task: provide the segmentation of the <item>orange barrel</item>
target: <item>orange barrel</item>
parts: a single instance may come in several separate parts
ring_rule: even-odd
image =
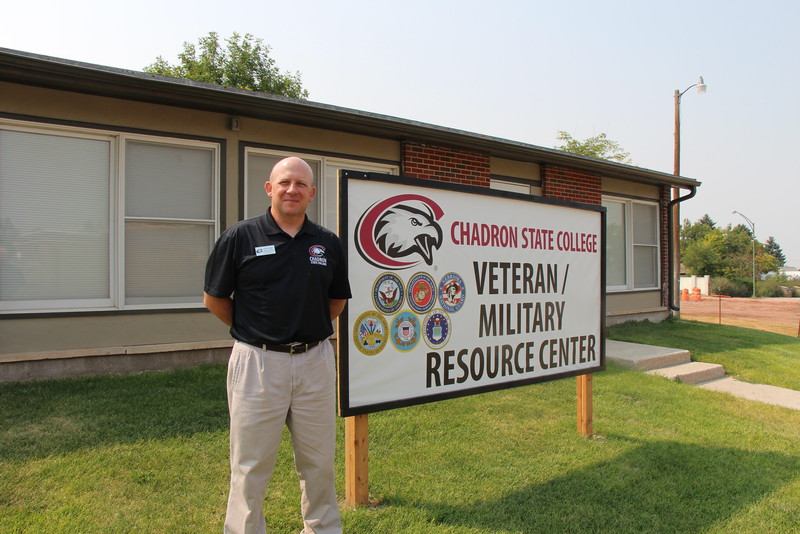
[[[691,300],[696,301],[701,301],[700,290],[698,287],[694,287],[692,290],[692,295]]]
[[[689,290],[686,288],[685,288],[681,290],[681,301],[688,301],[689,299]]]

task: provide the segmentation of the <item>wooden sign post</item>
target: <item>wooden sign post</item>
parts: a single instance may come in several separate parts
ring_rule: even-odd
[[[368,504],[369,494],[368,475],[369,471],[368,456],[368,414],[345,417],[345,504],[350,507]]]
[[[592,384],[593,374],[585,374],[577,376],[577,429],[580,434],[587,437],[591,436],[593,432],[592,425]]]

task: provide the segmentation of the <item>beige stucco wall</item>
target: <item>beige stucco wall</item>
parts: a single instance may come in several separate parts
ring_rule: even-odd
[[[535,181],[541,180],[540,165],[535,163],[516,161],[503,158],[491,157],[490,164],[491,174],[518,178]]]
[[[613,194],[623,195],[629,197],[635,197],[647,199],[651,199],[655,201],[659,200],[660,196],[660,186],[637,183],[608,177],[603,177],[601,183],[601,188],[602,194],[615,195]]]
[[[655,310],[661,308],[661,295],[659,290],[653,291],[642,291],[615,293],[608,293],[606,300],[606,310],[607,314],[638,313]]]
[[[100,315],[63,315],[4,318],[0,321],[0,339],[2,343],[2,354],[48,351],[68,351],[101,347],[120,347],[218,340],[227,338],[227,327],[206,311],[198,309],[190,312],[152,312],[135,314],[106,312]]]

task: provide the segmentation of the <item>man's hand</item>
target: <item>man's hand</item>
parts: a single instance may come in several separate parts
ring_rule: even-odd
[[[211,312],[225,324],[232,327],[233,315],[233,301],[230,297],[222,298],[214,297],[204,292],[203,295],[203,303]]]
[[[336,319],[344,309],[347,301],[346,299],[329,299],[329,305],[330,309],[331,319],[332,320]]]

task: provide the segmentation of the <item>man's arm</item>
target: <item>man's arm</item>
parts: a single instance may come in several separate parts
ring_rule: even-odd
[[[346,299],[329,299],[330,312],[331,316],[331,320],[336,319],[344,309],[347,301]]]
[[[214,315],[227,325],[232,327],[233,315],[233,301],[230,297],[222,298],[214,297],[204,292],[203,295],[203,303],[209,310]]]

